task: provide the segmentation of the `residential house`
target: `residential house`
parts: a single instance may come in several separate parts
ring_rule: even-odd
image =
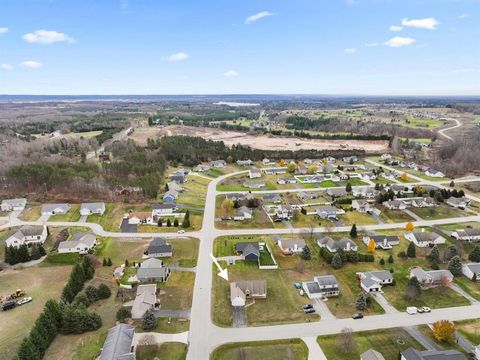
[[[445,243],[445,238],[444,238],[436,233],[432,232],[425,231],[425,228],[420,231],[416,231],[410,232],[405,233],[404,237],[408,240],[412,242],[419,247],[427,247],[432,246],[436,244],[441,244]]]
[[[290,220],[293,216],[294,212],[294,208],[290,205],[286,204],[283,204],[276,206],[274,210],[274,221]]]
[[[22,245],[40,244],[44,243],[48,235],[48,230],[46,226],[28,225],[24,225],[12,235],[8,237],[5,241],[5,246],[11,246],[18,247]]]
[[[389,285],[393,283],[393,277],[390,272],[385,270],[380,271],[360,272],[356,274],[360,280],[360,285],[363,290],[368,293],[376,292],[380,292],[383,285]]]
[[[131,211],[133,212],[130,212],[126,215],[128,219],[128,224],[132,225],[147,224],[153,224],[153,220],[151,212],[150,212]]]
[[[480,263],[467,263],[469,264],[464,264],[462,267],[462,271],[463,275],[472,280],[480,281]]]
[[[82,203],[80,207],[80,215],[84,216],[93,215],[103,215],[105,211],[105,203],[103,202],[99,202],[95,203]]]
[[[224,160],[216,160],[212,162],[212,166],[216,168],[224,168],[226,165],[226,161]]]
[[[352,209],[360,212],[365,213],[372,211],[374,207],[372,204],[367,201],[363,199],[356,199],[352,200]]]
[[[240,242],[235,245],[235,250],[237,254],[242,256],[244,260],[258,262],[260,255],[260,244],[257,242]]]
[[[381,353],[373,349],[369,349],[361,354],[360,356],[360,360],[385,360],[385,359]]]
[[[456,230],[451,233],[451,237],[455,238],[455,239],[464,241],[469,242],[475,242],[480,241],[480,228],[465,228],[467,229]]]
[[[233,220],[238,221],[240,221],[252,219],[253,214],[253,210],[249,208],[246,206],[240,206],[236,211],[235,215],[233,216]]]
[[[339,240],[335,240],[327,236],[328,237],[323,237],[317,240],[317,245],[321,248],[326,248],[330,253],[335,253],[339,250],[343,250],[345,252],[355,252],[358,250],[358,246],[350,238],[344,237]]]
[[[254,164],[254,162],[249,159],[247,160],[237,160],[236,163],[238,166],[250,166]]]
[[[254,197],[252,194],[248,193],[230,193],[232,194],[227,194],[226,193],[225,198],[235,202],[247,201],[253,199]]]
[[[167,183],[168,190],[173,191],[175,191],[179,193],[184,191],[185,190],[183,186],[182,187],[179,183],[172,181],[171,181]]]
[[[211,167],[208,165],[201,164],[197,165],[197,166],[193,168],[193,171],[201,173],[209,171]]]
[[[444,284],[445,282],[450,283],[452,282],[454,277],[449,270],[432,270],[426,271],[419,267],[415,267],[410,270],[410,274],[409,278],[416,277],[419,282],[424,288],[433,287],[439,286]]]
[[[249,177],[250,179],[257,178],[261,178],[262,176],[260,169],[254,167],[249,170]]]
[[[303,180],[304,183],[320,183],[326,180],[327,179],[323,176],[319,175],[307,175],[309,176],[305,176]]]
[[[265,182],[261,181],[245,181],[243,185],[244,187],[249,188],[258,189],[266,186]]]
[[[8,199],[2,200],[1,205],[1,211],[21,211],[25,209],[27,201],[27,199],[23,198],[17,198],[13,199]]]
[[[395,235],[372,235],[368,236],[363,236],[363,241],[367,247],[372,239],[375,243],[375,248],[378,249],[388,250],[392,249],[393,246],[399,245],[400,241],[399,237]]]
[[[430,197],[426,197],[424,198],[420,198],[412,199],[412,201],[411,203],[413,207],[420,208],[433,207],[438,206],[438,203],[434,198]]]
[[[351,163],[356,162],[358,161],[358,157],[356,156],[349,156],[347,157],[343,157],[343,161],[347,163]]]
[[[308,158],[305,158],[303,161],[303,163],[308,165],[313,163],[313,160]]]
[[[368,181],[374,180],[378,177],[373,173],[361,173],[360,175],[359,173],[359,178],[363,180]]]
[[[304,239],[297,238],[295,239],[285,239],[283,238],[278,240],[278,245],[282,252],[282,253],[286,254],[290,254],[301,253],[306,244]]]
[[[350,178],[350,176],[344,173],[336,173],[338,174],[333,174],[330,176],[330,180],[337,182],[347,180],[351,179]]]
[[[405,202],[401,200],[390,200],[382,203],[383,206],[391,210],[403,210],[407,208],[407,206]]]
[[[430,176],[428,177],[440,178],[445,177],[445,174],[435,169],[431,168],[429,168],[429,169],[425,171],[425,175]]]
[[[387,153],[385,153],[381,155],[380,159],[383,160],[388,160],[392,158],[392,155]]]
[[[173,255],[173,247],[171,244],[167,243],[166,239],[158,237],[155,237],[149,244],[149,245],[145,253],[148,257],[155,257],[153,258],[162,257],[172,257]]]
[[[281,185],[290,184],[294,184],[298,181],[294,178],[279,178],[281,179],[277,179],[277,184]]]
[[[128,324],[120,323],[109,329],[107,336],[103,344],[102,350],[97,360],[136,360],[136,355],[133,343],[135,332],[135,327]]]
[[[298,165],[295,171],[296,173],[300,175],[303,175],[307,174],[308,170],[306,166],[302,165]]]
[[[316,276],[313,281],[302,282],[302,288],[305,293],[309,299],[327,298],[330,297],[338,296],[340,292],[337,279],[334,275],[327,275],[323,276]]]
[[[307,191],[309,192],[302,191],[301,192],[297,192],[297,197],[302,201],[312,200],[318,198],[318,194],[317,192]]]
[[[327,194],[333,198],[336,198],[345,196],[348,194],[345,188],[330,188],[326,190]]]
[[[138,285],[135,298],[131,309],[132,319],[141,319],[146,311],[155,309],[160,305],[156,295],[157,289],[157,284],[144,284],[142,285]]]
[[[154,204],[152,207],[152,218],[157,218],[162,216],[171,215],[175,213],[177,209],[175,203],[166,203],[162,204]]]
[[[264,203],[279,203],[283,200],[282,199],[280,195],[275,193],[272,193],[261,196]]]
[[[287,169],[284,167],[277,167],[275,168],[269,168],[263,169],[264,173],[268,175],[276,175],[285,174]]]
[[[155,258],[151,257],[141,263],[137,270],[137,278],[140,283],[149,282],[166,282],[170,274],[170,269],[167,267],[163,267],[163,261]]]
[[[268,165],[274,164],[274,162],[267,158],[265,158],[262,160],[262,164],[265,166],[269,166]]]
[[[181,184],[185,183],[186,179],[186,175],[181,171],[178,171],[176,172],[170,176],[171,181],[177,183],[177,184]]]
[[[325,158],[326,161],[330,163],[334,163],[336,160],[336,158],[331,156],[329,156]]]
[[[96,236],[90,233],[75,233],[71,240],[65,241],[60,242],[58,246],[58,253],[72,253],[87,254],[91,250],[95,248],[97,244]]]
[[[470,201],[470,200],[465,197],[455,198],[456,197],[451,197],[447,199],[446,198],[445,203],[448,205],[456,208],[463,209],[464,209],[469,205]]]
[[[64,203],[62,204],[46,204],[42,205],[41,213],[43,216],[52,215],[66,214],[70,209],[71,208],[69,204],[68,203]]]
[[[316,215],[317,216],[321,219],[329,219],[336,220],[338,215],[345,214],[345,212],[343,209],[334,207],[332,206],[322,206],[315,209]]]
[[[245,306],[247,299],[266,299],[267,295],[267,287],[266,280],[244,280],[242,281],[232,282],[230,285],[230,297],[232,306],[237,307],[241,307]]]
[[[178,198],[179,195],[177,191],[175,190],[168,190],[163,196],[163,201],[167,202],[175,202]]]
[[[401,355],[400,359],[403,360],[467,360],[466,355],[456,350],[432,350],[420,351],[416,349],[412,348],[408,348],[408,349],[401,351]]]
[[[356,197],[372,199],[373,198],[377,195],[378,191],[371,187],[355,187],[353,188],[352,189],[352,195]]]

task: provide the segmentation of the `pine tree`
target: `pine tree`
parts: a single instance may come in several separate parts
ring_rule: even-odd
[[[365,310],[367,306],[366,296],[364,292],[362,292],[358,294],[355,305],[357,310]]]
[[[94,275],[95,270],[88,256],[87,256],[82,259],[82,268],[84,275],[84,281],[92,279]]]
[[[20,246],[18,249],[18,262],[22,262],[20,263],[26,262],[30,260],[30,258],[27,245],[20,245]]]
[[[130,267],[129,266],[129,262],[128,259],[125,259],[125,263],[124,263],[126,268]]]
[[[382,264],[382,266],[385,265],[385,261],[383,257],[382,257],[379,262],[381,266]]]
[[[17,353],[18,360],[32,360],[41,359],[40,355],[28,337],[25,337],[23,340]]]
[[[105,266],[103,267],[107,266],[107,261],[105,257],[104,257],[102,262],[102,266]]]
[[[303,248],[302,252],[301,257],[303,260],[310,260],[311,258],[311,252],[307,244]]]
[[[159,218],[157,224],[158,227],[162,227],[162,220],[163,219]]]
[[[131,311],[127,308],[122,306],[118,311],[117,310],[116,317],[117,321],[121,322],[125,322],[125,320],[131,318]]]
[[[103,283],[102,282],[99,286],[97,291],[99,299],[106,299],[110,297],[111,295],[111,291],[109,287]]]
[[[36,327],[33,327],[31,331],[30,330],[29,338],[34,347],[38,352],[40,356],[40,358],[42,358],[49,344],[47,344],[46,340],[41,334]]]
[[[88,285],[84,290],[90,302],[92,303],[96,302],[99,298],[98,290],[92,285]]]
[[[73,301],[75,297],[76,293],[72,288],[72,286],[70,282],[68,282],[64,287],[62,291],[62,299],[67,303],[69,303]]]
[[[61,327],[63,315],[62,314],[62,310],[59,303],[56,301],[52,299],[50,299],[45,303],[44,310],[45,315],[51,320],[57,329]]]
[[[416,248],[414,243],[412,242],[410,242],[407,249],[407,257],[414,258],[416,257]]]
[[[166,227],[171,227],[172,223],[171,225],[171,220],[169,219],[167,219],[166,225],[168,226]]]
[[[394,264],[394,259],[391,253],[388,258],[388,263],[392,264],[393,262]]]
[[[406,297],[411,301],[415,301],[419,299],[421,296],[421,286],[417,278],[418,277],[413,276],[415,277],[410,278],[406,287],[405,292]]]
[[[154,330],[157,325],[156,319],[152,311],[148,310],[144,313],[144,314],[142,318],[142,329],[145,330]]]
[[[448,262],[453,256],[457,255],[457,247],[454,245],[450,245],[445,251],[443,256],[443,260],[446,262]]]
[[[338,269],[342,267],[343,265],[343,263],[341,255],[337,252],[333,257],[331,263],[331,265],[334,269]]]
[[[108,266],[112,266],[112,262],[111,258],[108,258],[107,264]]]
[[[350,182],[349,181],[346,185],[345,191],[346,190],[347,192],[351,192],[352,190],[352,186]]]
[[[86,307],[90,306],[92,302],[90,300],[86,294],[85,291],[80,291],[76,296],[73,302],[76,305],[82,305]]]
[[[183,228],[187,228],[190,227],[190,220],[189,216],[190,216],[189,210],[187,210],[185,214],[182,222],[182,226]]]
[[[356,224],[353,224],[351,229],[350,232],[350,237],[353,238],[357,238],[357,229]]]
[[[46,252],[43,246],[43,244],[39,244],[38,247],[41,257],[46,256]]]
[[[440,253],[438,248],[435,244],[427,256],[427,258],[430,262],[439,264],[438,263],[440,262]]]
[[[178,219],[175,218],[173,223],[174,227],[178,227],[179,225]]]
[[[30,256],[32,260],[37,260],[41,258],[41,256],[38,245],[33,245],[31,249],[31,254]]]
[[[456,255],[449,261],[448,265],[448,269],[454,276],[458,276],[462,275],[462,265],[460,257],[457,255]]]
[[[476,245],[469,255],[469,260],[473,262],[480,262],[480,246],[478,245]]]

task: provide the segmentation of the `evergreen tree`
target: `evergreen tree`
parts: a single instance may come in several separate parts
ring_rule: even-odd
[[[41,357],[39,353],[28,337],[25,337],[22,342],[18,350],[17,354],[18,360],[32,360],[41,359]]]
[[[49,344],[47,343],[45,338],[42,337],[42,336],[36,327],[33,327],[29,334],[29,338],[31,342],[40,355],[40,358],[42,358]]]
[[[159,218],[157,224],[158,227],[162,227],[162,220],[163,219]]]
[[[458,276],[462,275],[462,265],[460,257],[458,255],[454,255],[456,256],[452,257],[448,264],[448,269],[454,276]]]
[[[46,252],[43,246],[43,244],[39,244],[38,246],[39,252],[41,256],[41,257],[46,256]]]
[[[394,259],[391,253],[388,258],[388,263],[392,264],[393,262],[394,264]]]
[[[454,187],[455,185],[454,181],[452,180],[449,185],[450,187]]]
[[[383,257],[382,257],[379,262],[381,266],[382,264],[382,266],[385,265],[385,261]]]
[[[480,246],[478,245],[476,245],[469,255],[469,260],[473,262],[480,262]]]
[[[457,255],[457,247],[454,245],[450,245],[445,251],[443,257],[444,262],[448,262],[450,259],[456,255]]]
[[[353,224],[350,231],[350,237],[353,238],[357,238],[358,234],[357,233],[357,229],[356,224]]]
[[[126,321],[124,320],[131,318],[131,311],[127,308],[122,306],[118,311],[117,310],[116,317],[117,321],[122,322],[122,323]]]
[[[111,295],[111,291],[109,287],[106,284],[102,283],[99,286],[97,291],[99,299],[106,299],[110,297]]]
[[[76,293],[73,289],[72,286],[70,282],[66,282],[68,283],[64,286],[62,293],[62,299],[67,303],[69,303],[73,301],[75,297]]]
[[[128,259],[125,259],[125,263],[124,263],[126,268],[130,267],[129,266],[129,262]]]
[[[52,299],[50,299],[45,303],[44,310],[45,315],[50,319],[58,330],[61,326],[63,317],[62,310],[59,303],[56,301]]]
[[[189,216],[190,216],[189,210],[187,210],[184,216],[184,218],[182,222],[182,226],[183,228],[187,228],[190,227],[190,220]]]
[[[168,218],[166,223],[167,227],[171,227],[172,226],[171,222],[172,221]]]
[[[82,259],[82,264],[81,262],[83,272],[84,274],[84,281],[92,279],[94,275],[95,270],[88,256],[87,256]]]
[[[405,292],[406,297],[411,301],[415,301],[419,299],[421,296],[421,286],[417,278],[418,277],[413,276],[415,277],[410,278],[406,287]]]
[[[414,258],[416,257],[416,248],[414,243],[412,242],[410,242],[407,249],[407,257]]]
[[[99,315],[95,313],[88,312],[85,306],[81,305],[77,306],[73,304],[67,304],[64,309],[63,324],[61,330],[61,334],[80,334],[85,332],[90,331],[96,330],[101,327],[102,321]]]
[[[112,262],[111,258],[108,258],[107,264],[108,266],[112,266]]]
[[[105,266],[103,267],[107,266],[107,261],[105,257],[104,257],[102,262],[102,266]]]
[[[30,256],[32,260],[37,260],[41,258],[40,250],[38,245],[33,245],[31,249],[31,254]]]
[[[349,181],[346,185],[345,189],[347,192],[351,192],[352,190],[352,186],[350,182]]]
[[[157,325],[156,319],[152,311],[148,310],[147,310],[143,316],[142,319],[142,329],[145,330],[154,330]]]
[[[367,306],[366,296],[364,292],[360,292],[362,293],[359,293],[356,299],[355,305],[357,310],[365,310]]]
[[[304,260],[310,260],[311,258],[311,252],[309,247],[307,246],[309,245],[305,245],[302,251],[301,258]]]
[[[343,266],[343,262],[342,259],[341,254],[337,252],[333,257],[331,262],[331,266],[335,269],[338,269],[342,267]]]
[[[438,248],[435,244],[435,246],[433,246],[430,252],[427,256],[427,258],[430,262],[439,264],[438,263],[440,262],[440,253]]]
[[[174,227],[178,227],[179,225],[178,219],[175,218],[173,223]]]
[[[73,302],[76,305],[82,305],[86,307],[90,306],[92,302],[90,300],[86,294],[85,291],[80,291],[76,296]]]
[[[99,298],[98,290],[92,285],[88,285],[85,289],[84,291],[90,302],[91,303],[92,303],[96,302]]]
[[[26,262],[30,260],[30,258],[27,245],[20,245],[20,246],[18,249],[18,262]]]

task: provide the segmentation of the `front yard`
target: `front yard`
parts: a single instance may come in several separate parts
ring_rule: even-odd
[[[80,218],[80,205],[78,204],[71,204],[71,207],[69,211],[65,214],[54,215],[50,216],[48,220],[50,221],[67,222],[77,222]]]
[[[210,356],[210,360],[256,359],[269,360],[289,359],[290,360],[306,360],[308,356],[308,348],[302,340],[298,339],[292,339],[290,340],[264,341],[237,343],[231,343],[223,345],[215,349]]]
[[[461,217],[466,216],[472,215],[466,212],[449,206],[444,204],[442,204],[436,207],[419,208],[412,207],[408,209],[424,220],[435,220],[447,218]]]

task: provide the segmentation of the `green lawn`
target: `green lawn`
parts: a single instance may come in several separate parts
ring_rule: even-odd
[[[475,320],[471,320],[461,321],[456,323],[458,332],[469,340],[472,344],[477,345],[475,344],[480,344],[480,319],[473,319]]]
[[[458,286],[469,294],[476,299],[480,301],[480,284],[477,280],[477,282],[471,280],[464,276],[455,277],[454,283],[455,282]]]
[[[20,219],[26,221],[35,221],[39,219],[41,215],[41,205],[27,205],[27,207],[21,213],[18,217]]]
[[[69,211],[65,214],[53,215],[49,217],[49,221],[70,222],[75,222],[79,220],[80,218],[80,205],[78,204],[71,204],[71,207]]]
[[[361,354],[369,349],[373,349],[381,353],[386,360],[397,360],[400,352],[408,348],[413,347],[419,350],[425,350],[420,344],[401,328],[395,328],[391,329],[386,329],[379,331],[373,331],[353,333],[353,337],[355,346],[353,351],[349,353],[345,353],[342,347],[337,342],[338,335],[334,335],[318,337],[317,341],[328,359],[329,360],[359,359]]]
[[[377,220],[372,216],[366,213],[362,213],[357,211],[346,211],[345,215],[340,215],[339,218],[343,225],[351,225],[356,224],[357,226],[360,225],[369,225],[378,224]]]
[[[103,215],[91,215],[87,217],[87,222],[91,222],[100,224],[105,230],[109,230],[113,229],[113,231],[118,231],[121,218],[115,223],[113,214],[118,204],[110,203],[105,203],[105,211]]]
[[[137,346],[136,351],[136,356],[137,360],[151,360],[155,358],[161,360],[184,360],[186,357],[187,349],[187,345],[182,343],[171,342],[167,342],[160,345],[141,345]]]
[[[167,282],[159,284],[159,287],[161,291],[160,299],[161,303],[161,308],[167,310],[178,310],[189,309],[192,303],[194,282],[195,280],[195,273],[172,270]]]
[[[472,215],[464,212],[464,211],[451,207],[447,205],[442,204],[436,207],[422,208],[417,208],[413,207],[409,209],[424,220],[435,220],[447,218],[467,216]]]
[[[387,210],[382,211],[379,216],[385,223],[392,223],[407,222],[414,221],[414,219],[409,215],[400,210],[391,210],[385,209]]]
[[[302,360],[307,360],[308,356],[308,348],[302,340],[298,339],[293,339],[289,340],[265,341],[238,343],[232,343],[223,345],[214,350],[210,357],[211,360],[224,360],[247,359],[277,360],[281,359]]]

